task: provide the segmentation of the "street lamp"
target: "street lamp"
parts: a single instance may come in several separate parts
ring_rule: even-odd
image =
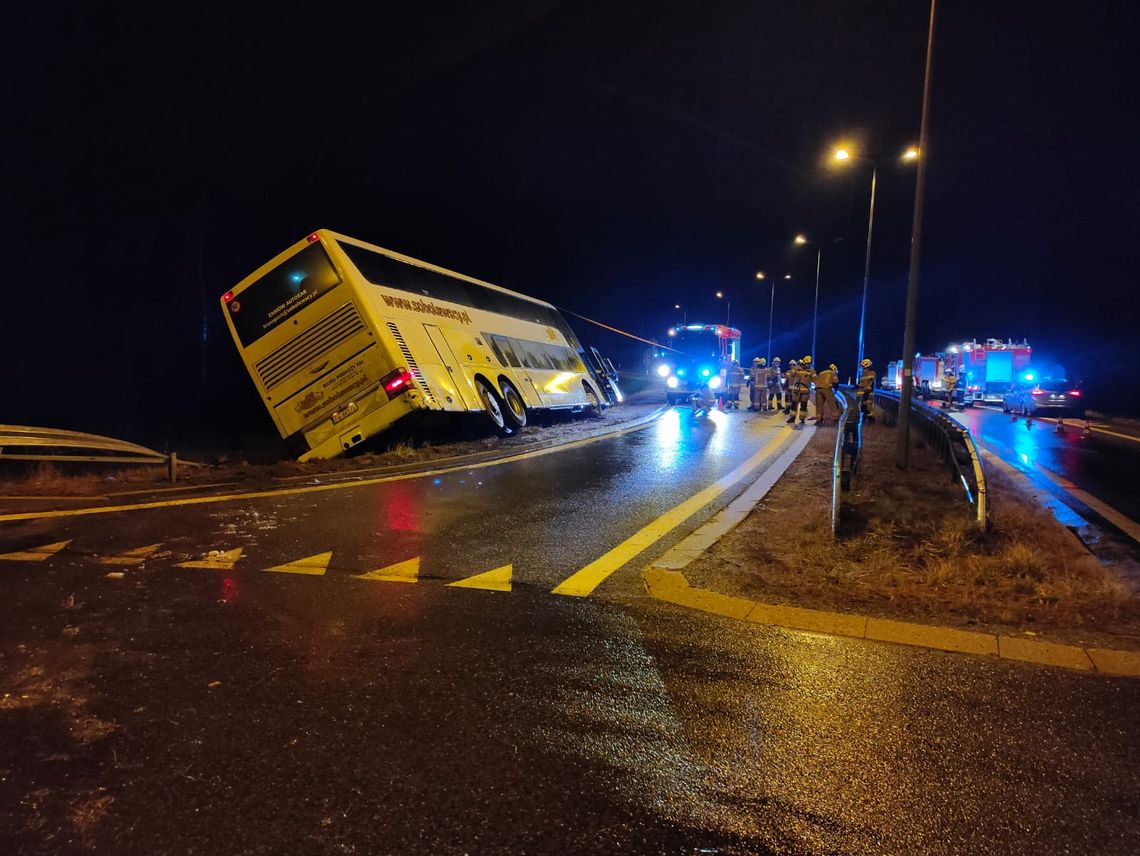
[[[726,316],[725,326],[730,326],[731,300],[729,297],[727,300],[723,291],[718,290],[715,296],[719,299],[726,299]]]
[[[772,339],[774,308],[775,280],[772,280],[771,287],[770,306],[769,329],[767,355],[767,364],[771,366],[772,354]],[[754,275],[757,281],[764,281],[766,278],[765,272],[759,271]],[[792,280],[791,274],[786,274],[783,280]]]
[[[836,243],[844,239],[838,238],[825,242],[810,241],[802,234],[796,234],[793,243],[798,246],[811,245],[817,247],[817,259],[815,281],[815,292],[813,310],[812,340],[810,353],[814,361],[817,359],[816,348],[816,342],[820,277],[821,266],[822,246],[826,244]]]
[[[867,236],[866,243],[864,273],[858,340],[858,356],[855,376],[858,377],[861,370],[861,364],[864,358],[864,346],[865,324],[874,217],[877,183],[877,170],[879,165],[895,158],[872,159],[854,155],[848,148],[840,146],[833,153],[833,161],[840,163],[855,161],[865,164],[870,164],[872,168]],[[918,150],[911,147],[900,158],[909,163],[918,160]]]

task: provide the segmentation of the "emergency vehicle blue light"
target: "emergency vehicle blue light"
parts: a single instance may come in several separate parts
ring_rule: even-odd
[[[1032,372],[1028,372],[1023,375],[1023,379],[1028,382],[1032,382],[1036,379],[1036,375]]]
[[[707,368],[703,368],[701,371],[701,376],[706,378],[712,375],[711,369]]]
[[[683,368],[678,368],[675,373],[679,376],[685,376],[686,372],[687,371]]]

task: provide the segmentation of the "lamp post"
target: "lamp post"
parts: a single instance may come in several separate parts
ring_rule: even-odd
[[[936,5],[936,0],[931,0],[930,6],[921,115],[919,149],[908,151],[906,158],[919,161],[914,201],[903,348],[903,375],[896,443],[896,466],[901,469],[907,469],[909,461],[909,431],[913,368],[916,332],[922,221],[928,138],[929,104]]]
[[[817,248],[817,260],[815,278],[815,293],[813,307],[812,341],[810,354],[815,361],[817,357],[816,348],[818,310],[822,249],[825,244],[837,243],[844,240],[840,237],[826,242],[819,242],[811,241],[802,234],[796,234],[793,243],[798,246],[811,245]]]
[[[731,299],[725,297],[725,292],[717,290],[716,295],[717,299],[726,299],[726,318],[725,325],[730,327],[731,303]]]
[[[867,236],[866,240],[865,259],[858,340],[858,351],[855,377],[859,376],[864,355],[865,325],[869,277],[877,183],[877,171],[880,164],[895,158],[873,159],[853,155],[847,147],[838,147],[833,154],[833,160],[838,163],[855,161],[872,166]],[[917,159],[917,151],[912,148],[902,155],[902,161],[910,162]]]
[[[772,280],[771,286],[770,307],[769,328],[768,339],[767,356],[766,363],[771,366],[772,356],[772,339],[774,308],[775,280]],[[759,271],[754,276],[759,281],[764,281],[766,278],[765,272]],[[786,274],[783,280],[792,280],[791,274]]]

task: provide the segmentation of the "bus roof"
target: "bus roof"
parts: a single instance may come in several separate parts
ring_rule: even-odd
[[[529,295],[516,292],[498,285],[457,272],[348,236],[326,229],[318,229],[305,240],[311,244],[314,235],[319,235],[338,241],[344,242],[377,252],[402,262],[486,287],[557,310],[554,305]]]

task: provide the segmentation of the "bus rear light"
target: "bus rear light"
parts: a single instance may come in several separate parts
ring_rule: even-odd
[[[234,295],[232,291],[228,291],[222,296],[222,300],[226,303],[228,303],[233,300]]]
[[[311,243],[315,242],[319,240],[319,233],[315,232],[310,234],[307,238],[307,243]]]
[[[393,399],[409,389],[412,384],[413,378],[410,372],[405,369],[401,368],[385,376],[381,382],[384,389],[389,399]]]

